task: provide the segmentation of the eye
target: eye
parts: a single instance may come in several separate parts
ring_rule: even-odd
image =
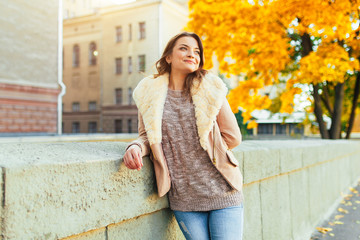
[[[186,47],[180,47],[180,50],[187,50]]]
[[[200,51],[196,51],[194,52],[198,55],[200,55]]]

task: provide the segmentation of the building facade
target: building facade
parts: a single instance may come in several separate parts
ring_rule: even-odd
[[[160,57],[163,49],[170,38],[181,31],[188,21],[188,13],[185,6],[171,0],[141,0],[131,3],[101,8],[97,13],[75,18],[64,20],[64,82],[67,87],[67,92],[63,99],[63,132],[68,133],[92,133],[96,132],[113,133],[128,133],[137,132],[137,109],[132,99],[132,92],[140,80],[146,76],[155,72],[155,63]]]
[[[96,15],[89,15],[81,18],[75,18],[70,21],[64,23],[63,37],[63,81],[67,88],[66,93],[63,98],[63,132],[71,133],[89,132],[91,133],[98,132],[100,125],[100,58],[98,49],[101,42],[101,26],[100,17]]]
[[[62,0],[63,4],[63,17],[64,19],[68,19],[82,16],[94,14],[99,12],[101,8],[117,5],[122,5],[122,4],[135,2],[137,0]],[[178,3],[187,8],[187,4],[188,0],[172,0]]]
[[[57,109],[59,89],[58,78],[58,1],[54,0],[46,1],[35,0],[30,2],[25,0],[20,0],[16,1],[0,1],[0,56],[0,134],[33,133],[57,133]]]

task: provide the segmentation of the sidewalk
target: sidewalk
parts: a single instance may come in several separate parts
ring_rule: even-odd
[[[355,188],[350,188],[350,194],[344,195],[343,199],[336,209],[327,220],[324,221],[321,226],[318,226],[312,235],[311,240],[356,240],[360,239],[360,180]]]

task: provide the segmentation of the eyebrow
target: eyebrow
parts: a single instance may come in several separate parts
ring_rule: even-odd
[[[188,47],[190,47],[188,45],[184,44],[180,44],[180,47],[182,45]],[[197,47],[194,48],[199,50],[201,50]]]

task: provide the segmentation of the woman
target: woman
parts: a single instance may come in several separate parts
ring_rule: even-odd
[[[143,79],[134,90],[133,97],[139,111],[139,138],[129,145],[124,156],[124,163],[130,169],[140,170],[143,166],[142,157],[149,154],[154,165],[159,197],[163,196],[168,192],[169,204],[186,239],[206,240],[211,239],[242,239],[243,214],[242,177],[238,167],[238,163],[230,150],[241,143],[241,134],[235,118],[226,99],[227,89],[222,80],[203,69],[204,61],[203,47],[200,37],[193,33],[184,32],[173,37],[168,43],[161,58],[156,63],[158,74]]]

